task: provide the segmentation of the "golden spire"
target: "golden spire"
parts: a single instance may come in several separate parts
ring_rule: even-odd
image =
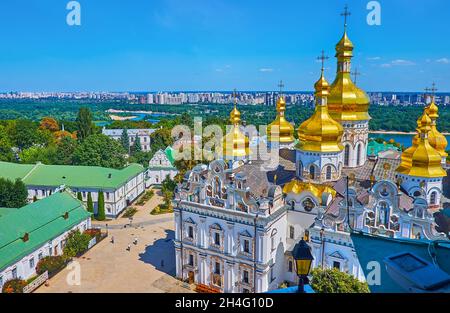
[[[435,93],[437,90],[434,82],[431,89],[427,88],[424,90],[432,92],[431,98],[431,102],[427,108],[426,106],[426,111],[429,116],[431,120],[431,128],[430,132],[428,136],[429,142],[433,148],[434,148],[440,153],[441,157],[445,159],[448,155],[446,150],[448,143],[446,137],[439,132],[437,128],[437,120],[439,117],[439,109],[435,102]]]
[[[233,94],[234,98],[234,107],[230,114],[230,121],[233,125],[230,132],[223,137],[223,141],[222,145],[223,149],[223,154],[225,159],[230,159],[246,157],[250,155],[249,140],[247,136],[241,132],[240,128],[241,114],[237,108],[236,90],[235,89]]]
[[[446,171],[442,167],[441,162],[442,158],[438,151],[431,146],[428,140],[428,135],[431,130],[431,125],[432,121],[426,112],[422,115],[420,129],[420,139],[416,149],[412,153],[411,162],[411,166],[403,168],[401,166],[396,170],[402,174],[412,176],[428,178],[437,178],[446,176]],[[403,156],[402,158],[402,164],[403,162]]]
[[[279,140],[280,143],[292,143],[295,139],[293,135],[294,132],[294,128],[292,124],[288,122],[285,118],[286,104],[285,100],[282,94],[282,88],[285,86],[281,80],[278,86],[280,89],[280,95],[277,102],[277,111],[278,113],[276,118],[268,127],[268,133],[269,141],[271,142]],[[278,127],[278,139],[276,133],[272,134],[272,127]]]
[[[343,129],[341,125],[331,117],[328,112],[327,99],[329,92],[329,85],[324,76],[324,62],[327,58],[322,50],[322,55],[317,59],[322,60],[321,76],[315,84],[315,91],[316,105],[314,113],[309,119],[302,123],[298,129],[299,140],[300,140],[298,148],[304,151],[325,152],[339,152],[343,150],[341,140],[343,133]]]
[[[328,98],[328,102],[330,114],[337,122],[345,121],[356,121],[371,120],[368,111],[370,100],[366,93],[355,85],[351,78],[351,60],[353,56],[353,51],[354,47],[347,34],[347,17],[351,15],[346,5],[344,12],[341,15],[345,17],[344,26],[344,33],[341,39],[336,46],[336,57],[338,62],[337,69],[337,74],[335,79],[330,88],[330,94]]]

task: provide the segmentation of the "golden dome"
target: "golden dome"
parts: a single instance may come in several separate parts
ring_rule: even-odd
[[[366,93],[355,85],[352,80],[350,74],[350,65],[354,47],[347,35],[346,30],[343,36],[336,46],[336,56],[338,60],[337,76],[331,86],[330,90],[330,94],[328,98],[328,103],[330,114],[337,122],[345,121],[354,121],[371,120],[368,111],[370,103],[370,99]]]
[[[428,135],[431,130],[431,118],[425,113],[424,113],[421,120],[420,134],[420,138],[417,148],[412,152],[411,161],[411,166],[404,168],[400,167],[396,170],[402,174],[411,176],[431,178],[444,177],[446,176],[446,171],[442,167],[441,162],[442,158],[439,152],[431,146],[428,140]],[[402,164],[403,162],[403,156],[402,158]]]
[[[294,179],[283,187],[283,193],[287,194],[292,193],[296,194],[300,194],[307,191],[314,195],[318,199],[322,200],[323,193],[329,193],[334,199],[336,192],[332,187],[325,185],[320,184],[316,184],[309,182],[304,182]]]
[[[315,84],[315,89],[316,105],[314,113],[309,119],[302,123],[298,129],[299,141],[298,148],[304,151],[325,152],[339,152],[343,150],[343,146],[341,140],[343,133],[343,129],[342,125],[333,119],[328,112],[327,99],[329,88],[328,83],[324,77],[322,69],[322,74],[318,81]]]
[[[289,143],[294,141],[295,139],[293,135],[294,131],[294,126],[285,119],[286,103],[284,97],[280,96],[277,102],[277,111],[278,113],[276,118],[268,127],[268,133],[269,141],[276,141],[277,137],[275,133],[272,137],[272,127],[278,127],[279,141],[281,143]]]
[[[421,121],[423,116],[422,114],[417,121],[416,135],[413,137],[412,142],[412,146],[403,151],[401,157],[401,163],[397,169],[397,173],[398,172],[406,171],[411,168],[412,164],[412,157],[419,144],[420,140],[421,128],[422,123]]]
[[[431,146],[437,150],[440,153],[441,157],[448,157],[446,150],[448,143],[446,137],[440,133],[437,129],[437,120],[439,117],[438,110],[439,112],[438,106],[436,105],[433,96],[431,104],[426,108],[426,111],[429,116],[431,120],[431,129],[428,135],[428,139]]]
[[[223,154],[225,159],[232,159],[236,157],[245,157],[250,155],[249,142],[248,138],[245,134],[241,132],[240,127],[240,120],[241,114],[238,110],[235,105],[233,109],[230,114],[230,120],[233,125],[230,132],[223,137],[222,148],[223,146]]]

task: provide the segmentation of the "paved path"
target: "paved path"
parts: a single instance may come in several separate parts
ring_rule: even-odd
[[[154,216],[148,213],[162,200],[160,196],[156,195],[143,207],[137,207],[138,211],[133,220],[133,226],[124,228],[123,225],[128,224],[128,219],[122,218],[108,222],[109,237],[95,246],[82,257],[75,260],[80,264],[81,281],[79,285],[69,285],[66,280],[70,272],[69,268],[64,270],[50,280],[49,287],[42,286],[35,292],[40,293],[52,292],[61,293],[71,292],[76,293],[111,292],[133,293],[148,292],[191,292],[191,290],[184,288],[181,283],[173,277],[175,270],[175,253],[173,247],[174,231],[173,214],[158,215]],[[104,223],[95,222],[96,226],[105,227]],[[133,241],[137,236],[138,244],[134,246]],[[112,244],[110,240],[113,235],[116,243]],[[131,247],[130,251],[125,250],[129,244]]]

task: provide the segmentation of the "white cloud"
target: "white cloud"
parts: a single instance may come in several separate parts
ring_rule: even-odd
[[[368,57],[367,60],[372,61],[376,61],[381,60],[381,57],[375,56],[377,57]]]
[[[380,65],[383,68],[389,68],[395,66],[412,66],[417,64],[413,62],[408,60],[401,59],[397,59],[388,63],[384,63]]]
[[[262,72],[273,72],[273,69],[271,68],[260,68],[259,71]]]
[[[446,58],[442,58],[435,61],[438,63],[447,64],[449,64],[450,63],[450,59]]]
[[[390,63],[393,65],[400,66],[410,66],[415,65],[415,63],[411,61],[402,59],[396,59],[398,60],[394,60]]]

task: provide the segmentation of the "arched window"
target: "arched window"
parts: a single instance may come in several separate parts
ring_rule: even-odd
[[[331,180],[332,176],[332,170],[331,166],[327,166],[326,171],[326,178],[327,180]]]
[[[437,195],[436,191],[433,191],[430,196],[430,203],[431,205],[435,205],[435,203],[436,205]]]
[[[358,144],[357,149],[357,165],[358,167],[361,163],[361,144]]]
[[[349,166],[350,150],[350,146],[348,145],[345,146],[344,159],[344,164],[345,166]]]
[[[310,178],[314,180],[315,178],[315,169],[314,165],[311,165],[309,169]]]

